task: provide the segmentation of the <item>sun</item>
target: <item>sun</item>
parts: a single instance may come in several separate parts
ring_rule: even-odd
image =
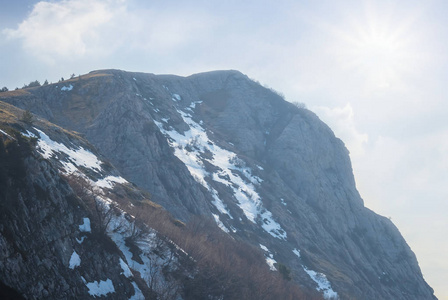
[[[358,75],[366,80],[366,84],[372,88],[379,89],[387,88],[398,85],[407,73],[415,67],[417,54],[414,47],[415,37],[410,29],[410,22],[406,21],[396,21],[394,22],[390,19],[376,15],[367,17],[362,20],[352,21],[346,30],[338,32],[339,41],[340,45],[338,55],[339,60],[343,67],[354,70]]]

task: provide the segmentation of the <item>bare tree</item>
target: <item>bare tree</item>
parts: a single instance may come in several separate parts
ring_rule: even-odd
[[[66,177],[70,185],[79,198],[80,197],[87,206],[91,212],[93,217],[94,223],[99,234],[105,235],[112,220],[114,215],[117,211],[117,206],[114,202],[108,203],[102,198],[102,194],[100,190],[96,188],[84,178],[80,176],[72,175]]]

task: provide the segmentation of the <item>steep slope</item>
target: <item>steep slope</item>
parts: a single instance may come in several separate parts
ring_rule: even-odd
[[[22,296],[27,299],[67,299],[80,298],[85,299],[105,296],[109,299],[143,299],[165,292],[167,288],[177,287],[169,294],[172,298],[179,293],[181,284],[169,276],[174,272],[178,273],[184,254],[167,240],[163,240],[159,234],[125,211],[130,206],[146,204],[154,205],[139,191],[122,178],[112,166],[98,157],[95,150],[79,136],[47,122],[26,119],[23,112],[0,101],[0,277],[2,298]],[[117,198],[122,193],[126,199],[125,205],[118,205]]]
[[[245,299],[320,299],[315,293],[302,291],[299,287],[284,280],[265,264],[262,252],[232,238],[224,233],[213,223],[200,219],[186,224],[174,219],[162,208],[149,200],[149,194],[141,191],[121,177],[117,170],[100,156],[94,148],[76,133],[68,131],[46,121],[33,119],[32,115],[0,101],[0,299],[87,299],[105,296],[109,299],[233,299],[241,297]]]
[[[434,299],[433,292],[423,279],[415,256],[393,224],[386,218],[377,215],[366,208],[356,189],[348,154],[342,142],[311,112],[288,103],[271,90],[264,88],[237,71],[217,71],[185,77],[122,72],[114,69],[93,72],[75,79],[52,85],[15,92],[0,94],[1,100],[29,110],[63,127],[79,132],[116,166],[124,178],[151,192],[154,200],[164,206],[179,219],[188,220],[195,215],[211,216],[222,230],[263,250],[268,264],[275,270],[291,270],[293,279],[303,285],[317,289],[327,298],[338,297],[345,299]]]

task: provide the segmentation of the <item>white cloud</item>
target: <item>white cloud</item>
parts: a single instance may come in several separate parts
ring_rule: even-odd
[[[129,9],[127,0],[66,0],[59,2],[51,2],[41,1],[35,5],[30,15],[15,29],[6,29],[2,32],[10,39],[16,39],[22,41],[23,48],[30,54],[43,61],[52,63],[59,62],[64,59],[90,59],[94,57],[105,57],[119,50],[123,53],[131,53],[136,51],[161,54],[166,54],[167,51],[179,51],[179,47],[202,37],[208,30],[210,26],[206,26],[204,22],[210,25],[212,20],[199,12],[182,13],[176,9],[169,11],[157,11],[149,9]]]
[[[54,61],[55,57],[70,57],[75,58],[83,55],[95,48],[99,47],[103,41],[102,34],[105,28],[110,26],[109,21],[123,13],[123,1],[109,0],[105,1],[89,0],[66,0],[59,2],[40,2],[35,5],[30,15],[19,25],[17,29],[6,29],[2,32],[12,39],[20,39],[28,53],[47,61]],[[104,49],[108,46],[103,44],[100,48]]]
[[[364,146],[368,140],[368,135],[365,133],[360,133],[355,125],[354,114],[351,104],[348,102],[344,108],[338,107],[332,108],[321,106],[313,107],[312,110],[330,126],[335,133],[335,135],[343,141],[350,152],[352,157],[355,156],[364,154]]]

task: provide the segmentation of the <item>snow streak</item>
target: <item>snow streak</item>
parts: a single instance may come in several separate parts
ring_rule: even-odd
[[[213,204],[221,214],[225,214],[232,218],[230,213],[220,198],[218,193],[209,183],[212,181],[221,183],[229,187],[246,217],[255,224],[260,223],[262,228],[271,235],[280,239],[286,239],[286,233],[274,219],[272,213],[264,208],[260,197],[255,188],[262,183],[262,179],[254,175],[250,168],[245,166],[245,162],[239,158],[235,153],[222,148],[209,139],[207,132],[200,124],[194,121],[191,115],[181,110],[177,110],[185,123],[189,125],[189,129],[181,134],[168,126],[167,122],[155,122],[159,128],[168,138],[170,145],[174,150],[177,157],[184,163],[195,180],[209,190],[214,200]],[[216,171],[210,174],[205,168],[204,161],[216,167]],[[198,101],[192,103],[187,110],[191,110],[203,101]],[[222,228],[224,224],[216,219],[219,227]],[[173,94],[173,98],[177,99],[178,94]]]

